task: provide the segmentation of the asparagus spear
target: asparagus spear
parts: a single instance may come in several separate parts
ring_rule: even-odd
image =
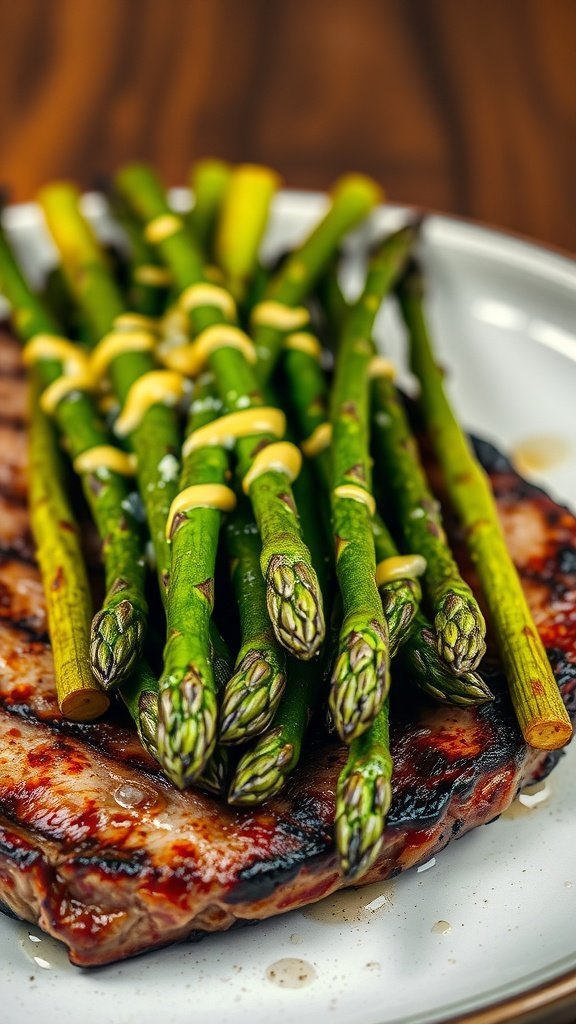
[[[81,214],[79,207],[79,194],[73,186],[62,183],[48,186],[42,190],[39,199],[55,242],[60,252],[70,289],[88,322],[94,344],[113,329],[116,319],[127,311],[123,299],[110,272],[101,248]],[[180,432],[176,409],[159,402],[148,408],[137,427],[129,435],[130,444],[136,454],[138,486],[145,508],[156,559],[156,567],[163,599],[169,582],[170,548],[165,535],[165,526],[169,510],[178,488]],[[122,407],[133,384],[145,374],[157,368],[152,352],[142,350],[118,354],[111,361],[108,371],[114,392]]]
[[[214,247],[217,263],[224,273],[227,287],[239,305],[244,302],[248,285],[256,268],[259,248],[268,219],[270,204],[280,182],[279,176],[267,167],[249,164],[244,164],[233,168],[220,210]]]
[[[380,710],[368,730],[352,741],[346,764],[339,777],[336,790],[335,839],[339,860],[340,869],[345,876],[351,879],[358,879],[372,866],[382,846],[386,816],[391,802],[392,792],[391,784],[393,765],[389,744],[389,699],[386,698]]]
[[[427,694],[439,701],[469,706],[492,700],[493,696],[485,681],[475,672],[466,672],[457,678],[436,652],[434,632],[424,617],[417,613],[421,598],[420,581],[415,578],[405,577],[381,583],[379,590],[389,630],[390,658],[394,657],[400,645],[406,645],[404,662],[417,685]],[[283,365],[289,389],[288,394],[301,435],[306,439],[312,437],[326,425],[325,414],[328,399],[326,379],[317,359],[303,349],[289,349],[284,353]],[[377,513],[372,520],[377,563],[398,557],[398,550],[386,526]],[[330,318],[332,322],[332,330],[336,335],[346,319],[349,308],[335,280],[331,286]],[[330,469],[329,447],[321,447],[313,461],[325,491],[329,489]]]
[[[332,201],[327,213],[301,245],[292,252],[267,287],[262,305],[253,311],[253,337],[259,360],[259,376],[262,381],[266,381],[272,372],[282,349],[287,333],[295,328],[289,325],[285,328],[271,324],[266,308],[267,303],[280,304],[280,306],[297,307],[306,299],[329,262],[339,242],[346,233],[368,215],[381,198],[382,193],[379,187],[372,179],[359,175],[347,175],[337,181],[332,191]]]
[[[210,260],[212,255],[218,218],[233,172],[229,164],[224,161],[212,158],[205,158],[194,163],[190,172],[190,186],[194,196],[194,205],[188,218],[194,235],[202,249]]]
[[[107,710],[110,701],[94,680],[90,669],[89,646],[91,607],[90,591],[79,538],[79,530],[67,497],[64,467],[52,426],[39,405],[41,387],[35,372],[32,379],[30,413],[30,502],[31,522],[46,600],[49,632],[52,648],[57,699],[61,712],[68,718],[83,721],[98,717]]]
[[[365,730],[377,713],[389,689],[387,638],[387,628],[375,580],[375,551],[371,523],[374,510],[370,477],[368,369],[374,355],[374,346],[371,337],[374,322],[384,294],[389,289],[406,257],[412,238],[410,228],[390,238],[371,261],[362,295],[350,310],[345,322],[337,355],[331,416],[332,430],[332,465],[331,494],[332,524],[336,554],[336,567],[345,616],[340,636],[340,649],[334,668],[329,702],[335,726],[344,741],[349,742]]]
[[[456,676],[438,653],[435,631],[419,611],[414,618],[413,627],[402,646],[400,653],[400,659],[408,669],[408,673],[421,691],[438,702],[464,707],[473,707],[493,700],[493,694],[484,679],[477,672],[471,671]]]
[[[571,739],[572,727],[512,560],[508,552],[488,479],[474,456],[467,440],[455,417],[445,393],[441,371],[435,361],[423,309],[423,282],[419,269],[414,264],[403,281],[400,291],[401,307],[409,331],[411,367],[421,383],[420,408],[443,475],[449,498],[460,520],[470,555],[482,587],[505,671],[516,715],[526,742],[540,749],[558,749]]]
[[[138,665],[136,670],[120,690],[120,694],[136,726],[141,743],[151,756],[165,769],[157,744],[158,718],[158,705],[159,683],[144,658]],[[230,761],[229,752],[224,748],[216,747],[202,772],[195,780],[195,787],[217,795],[223,795],[226,791],[230,773]]]
[[[229,790],[228,801],[234,805],[250,806],[261,803],[281,790],[298,763],[306,730],[320,698],[323,682],[322,666],[317,662],[301,662],[289,656],[287,660],[287,679],[285,691],[270,728],[245,751],[238,762]],[[323,592],[327,590],[327,559],[323,541],[324,537],[319,528],[313,483],[308,467],[304,465],[302,473],[295,486],[305,536],[310,548]]]
[[[267,614],[265,588],[259,569],[260,540],[257,527],[247,502],[241,500],[236,510],[227,522],[226,535],[228,553],[231,563],[232,578],[240,614],[242,642],[237,658],[235,672],[225,689],[220,711],[220,742],[231,743],[244,742],[263,732],[270,724],[285,688],[285,653],[276,640]]]
[[[300,658],[306,659],[314,656],[324,636],[324,622],[321,597],[309,553],[302,539],[291,484],[291,473],[282,461],[256,476],[252,473],[256,459],[269,444],[277,440],[272,434],[260,432],[236,438],[237,471],[249,495],[262,540],[261,570],[266,582],[268,609],[277,640]],[[132,165],[123,169],[115,178],[118,188],[134,211],[147,226],[148,234],[156,237],[159,251],[172,273],[176,285],[182,291],[203,281],[202,257],[182,225],[165,219],[171,216],[161,184],[150,169],[143,165]],[[236,333],[232,342],[226,341],[210,352],[208,359],[224,409],[229,413],[261,408],[264,404],[253,370],[244,352],[248,339],[240,343]],[[216,326],[230,325],[234,320],[233,298],[222,288],[218,299],[207,299],[189,310],[192,333],[196,335]],[[157,225],[163,228],[158,238]],[[165,234],[167,222],[170,230]]]
[[[147,605],[144,594],[145,575],[140,527],[134,512],[134,493],[125,476],[108,468],[82,469],[82,463],[76,462],[86,498],[103,542],[106,594],[103,605],[94,617],[91,628],[90,663],[99,682],[107,688],[117,684],[130,673],[139,655],[147,617]],[[0,276],[3,291],[11,305],[13,321],[22,340],[28,344],[38,335],[59,336],[58,325],[29,287],[16,262],[4,235],[0,231]],[[110,446],[110,439],[100,419],[94,402],[84,385],[66,393],[55,403],[54,417],[66,448],[74,461],[93,449]],[[48,349],[34,366],[42,390],[60,380],[68,369],[81,374],[84,363],[81,350],[75,355],[74,346],[70,345],[67,368],[64,359]]]
[[[466,672],[457,678],[435,649],[435,634],[424,616],[417,611],[422,597],[419,579],[404,578],[382,584],[379,588],[390,632],[391,658],[395,652],[395,637],[398,637],[398,646],[403,645],[403,659],[419,688],[439,701],[471,706],[493,700],[493,695],[484,680],[476,672]],[[324,293],[329,295],[328,309],[332,330],[336,333],[347,318],[349,307],[335,279],[325,285]],[[377,559],[380,563],[398,557],[398,551],[386,526],[376,513],[373,523]],[[412,233],[418,228],[414,225],[389,238],[394,247],[392,254],[397,268],[398,257],[407,253],[406,246],[410,244]],[[324,450],[317,459],[327,480],[327,454]],[[384,249],[376,253],[377,262],[386,254],[386,242]],[[306,425],[310,433],[317,424],[309,419]],[[404,630],[397,630],[396,625],[405,619]],[[385,284],[392,282],[384,267]]]
[[[172,549],[171,578],[166,600],[167,640],[164,650],[164,665],[160,685],[158,744],[162,759],[175,783],[182,788],[201,772],[215,746],[217,717],[216,688],[209,642],[209,629],[214,599],[214,572],[221,518],[221,513],[216,507],[183,507],[168,526]],[[225,485],[228,472],[228,454],[222,446],[206,446],[194,450],[184,459],[180,479],[181,492],[198,485]],[[208,381],[199,379],[187,429],[190,434],[211,422],[215,415]]]
[[[375,378],[372,385],[373,427],[373,443],[378,471],[385,482],[386,490],[392,492],[399,521],[407,546],[425,556],[427,567],[424,584],[433,613],[439,654],[456,675],[474,671],[485,652],[485,622],[470,587],[463,580],[451,551],[443,526],[440,506],[432,494],[419,458],[417,445],[412,433],[400,398],[390,377],[383,375]]]

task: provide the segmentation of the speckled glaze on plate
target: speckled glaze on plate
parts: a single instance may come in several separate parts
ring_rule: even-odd
[[[576,825],[576,747],[564,757],[545,786],[526,793],[496,822],[452,843],[435,861],[386,883],[340,893],[312,906],[234,933],[212,935],[198,944],[180,945],[111,967],[85,972],[69,965],[63,948],[34,928],[0,917],[0,971],[3,1023],[95,1024],[105,1020],[127,1024],[183,1024],[194,1020],[216,1024],[280,1024],[325,1020],[340,1024],[433,1024],[453,1020],[487,1024],[573,1021],[576,1014]],[[448,383],[456,407],[465,425],[515,457],[524,474],[547,487],[554,497],[576,507],[576,263],[497,232],[434,215],[425,222],[422,249],[429,273],[431,318],[440,356],[450,369]],[[270,254],[297,240],[315,220],[327,200],[321,196],[285,192],[278,197],[266,246]],[[52,256],[35,206],[7,210],[7,225],[32,274],[40,275]],[[383,308],[377,330],[388,354],[402,359],[402,336],[393,306]],[[366,231],[359,231],[347,247],[346,283],[352,293],[360,284]],[[393,206],[377,213],[369,234],[398,227],[409,213]],[[86,196],[86,210],[104,233],[113,232],[97,196]],[[174,201],[185,204],[188,195],[177,191]]]

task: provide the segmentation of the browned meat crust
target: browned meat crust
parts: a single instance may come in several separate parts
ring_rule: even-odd
[[[9,414],[0,425],[0,709],[0,896],[7,910],[35,923],[68,945],[73,962],[87,966],[112,962],[185,937],[194,931],[226,929],[239,920],[260,919],[315,901],[341,886],[331,843],[334,784],[345,755],[338,746],[322,738],[313,743],[284,794],[256,811],[240,812],[197,792],[178,793],[160,777],[118,708],[104,721],[79,726],[62,721],[55,702],[42,596],[32,554],[23,497],[25,482],[22,381],[12,345],[1,343],[0,396],[6,395]],[[491,683],[497,695],[495,704],[473,712],[436,708],[419,697],[408,678],[395,681],[392,738],[395,766],[395,791],[382,857],[366,881],[385,878],[430,858],[453,838],[495,817],[510,803],[521,784],[547,773],[556,756],[527,751],[516,728],[497,666],[491,666]],[[576,520],[547,497],[521,480],[492,448],[480,444],[480,454],[491,473],[508,539],[569,708],[575,710]]]

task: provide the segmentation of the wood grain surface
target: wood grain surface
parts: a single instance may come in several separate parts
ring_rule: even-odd
[[[29,199],[44,180],[67,175],[88,186],[129,157],[152,159],[169,184],[184,182],[191,159],[206,154],[274,164],[292,187],[323,188],[343,169],[362,169],[380,178],[391,199],[450,211],[504,226],[575,252],[576,248],[575,184],[576,176],[576,0],[0,0],[0,178],[15,199]]]

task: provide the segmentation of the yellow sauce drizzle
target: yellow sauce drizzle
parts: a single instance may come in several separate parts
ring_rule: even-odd
[[[144,230],[144,236],[147,241],[152,244],[158,244],[165,240],[182,229],[183,225],[181,218],[174,214],[163,214],[155,218],[147,224]]]
[[[157,331],[159,326],[158,321],[151,317],[135,312],[127,312],[119,315],[114,319],[113,324],[114,329],[118,331],[129,331],[140,330]]]
[[[162,267],[152,264],[145,264],[137,267],[134,272],[133,278],[136,282],[153,287],[160,287],[169,286],[171,282],[171,275],[167,268]]]
[[[174,521],[177,515],[187,512],[195,508],[210,508],[225,512],[233,510],[236,504],[236,497],[233,490],[225,485],[217,484],[200,484],[190,486],[179,493],[171,503],[166,525],[166,539],[171,540]]]
[[[381,356],[374,356],[368,366],[368,378],[371,380],[380,377],[385,377],[393,381],[396,376],[396,368],[394,363],[390,360]]]
[[[413,579],[423,575],[426,569],[426,559],[422,556],[417,554],[394,556],[383,560],[377,564],[376,569],[375,579],[377,587],[379,588],[392,581],[404,579]]]
[[[159,350],[159,354],[164,364],[173,369],[188,376],[195,377],[201,372],[212,353],[223,347],[236,349],[242,353],[247,362],[256,363],[256,354],[254,346],[249,337],[239,328],[232,325],[222,324],[217,324],[203,330],[191,344],[170,347],[162,345]]]
[[[99,469],[104,468],[124,476],[132,476],[136,470],[136,456],[125,452],[112,445],[102,445],[88,449],[75,458],[73,464],[75,471],[80,474],[91,473]]]
[[[105,375],[110,365],[116,358],[129,352],[153,351],[155,344],[155,337],[150,331],[118,330],[105,335],[99,342],[93,351],[90,358],[90,368],[96,381]]]
[[[309,437],[301,443],[301,449],[308,458],[314,458],[327,448],[330,444],[332,439],[332,423],[325,422],[318,425]]]
[[[322,353],[322,348],[320,343],[314,335],[308,332],[293,332],[287,336],[284,342],[284,348],[302,352],[316,361],[320,360]]]
[[[264,300],[255,306],[252,313],[251,321],[253,325],[262,325],[284,331],[293,331],[308,324],[310,318],[308,311],[305,307],[293,307],[271,300]]]
[[[370,515],[374,515],[376,509],[374,497],[368,491],[364,490],[361,486],[353,484],[342,484],[334,489],[333,493],[334,497],[352,500],[364,504],[368,508]]]
[[[94,386],[93,376],[89,373],[84,371],[73,374],[64,375],[51,383],[43,392],[40,399],[40,405],[43,411],[49,416],[53,415],[57,407],[61,401],[75,391],[88,392],[92,391]]]
[[[88,357],[76,344],[64,337],[48,334],[37,334],[28,341],[23,352],[23,361],[27,366],[43,360],[57,360],[62,362],[65,373],[87,372],[88,366]]]
[[[188,312],[198,307],[207,306],[214,306],[221,310],[224,315],[231,319],[236,318],[236,304],[231,294],[225,289],[216,284],[202,282],[191,285],[182,292],[178,301],[179,307]]]
[[[182,398],[184,391],[184,383],[181,375],[169,370],[155,370],[145,374],[134,382],[129,391],[121,413],[116,422],[114,428],[116,434],[121,437],[128,435],[138,427],[148,409],[155,404],[174,405]]]
[[[273,407],[267,407],[263,406],[239,411],[225,415],[197,429],[186,438],[182,450],[183,457],[202,447],[219,446],[226,448],[232,448],[238,438],[254,435],[269,434],[278,438],[282,438],[286,428],[286,417],[282,411]]]
[[[292,442],[280,441],[268,445],[257,453],[250,468],[242,480],[242,486],[244,493],[248,494],[252,485],[257,478],[270,471],[279,472],[287,476],[290,482],[296,479],[300,471],[302,463],[302,456],[300,450]]]

